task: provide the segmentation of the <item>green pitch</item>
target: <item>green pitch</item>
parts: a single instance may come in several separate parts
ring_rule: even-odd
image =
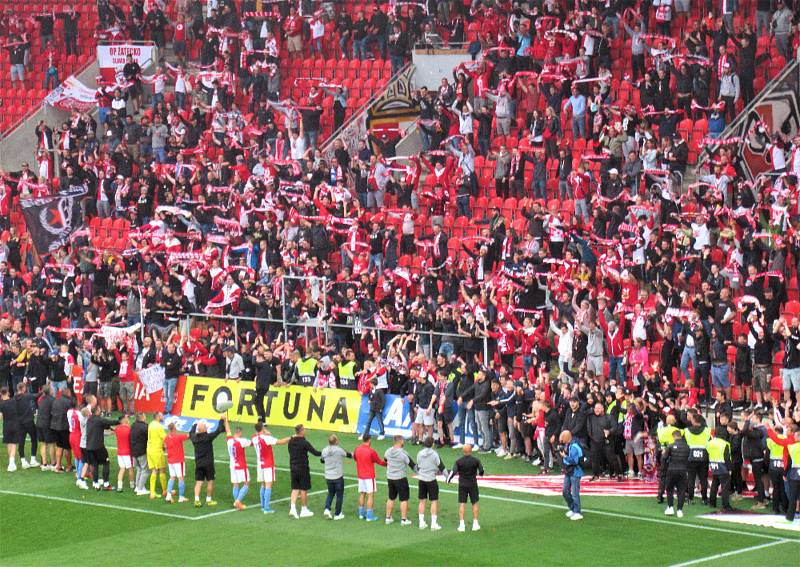
[[[295,521],[288,516],[288,456],[285,447],[275,447],[277,478],[272,494],[273,515],[262,515],[253,467],[254,453],[248,452],[252,478],[245,512],[233,510],[224,435],[216,442],[218,507],[194,508],[192,503],[172,504],[133,495],[125,480],[125,493],[78,490],[74,475],[29,470],[6,473],[5,447],[0,454],[0,565],[83,565],[92,560],[110,560],[115,565],[151,566],[179,562],[184,565],[401,565],[406,566],[475,565],[684,565],[800,565],[800,538],[788,532],[704,520],[695,517],[710,511],[703,505],[687,506],[684,519],[667,518],[652,498],[583,497],[584,521],[569,522],[561,497],[545,497],[487,489],[481,491],[481,532],[471,533],[469,513],[466,533],[458,533],[455,485],[441,485],[439,520],[441,532],[417,529],[416,491],[413,487],[408,516],[415,524],[407,528],[399,525],[399,506],[395,506],[395,523],[387,527],[383,522],[386,491],[384,469],[379,467],[375,512],[380,521],[368,524],[357,519],[357,493],[353,461],[346,467],[345,520],[335,522],[322,518],[326,489],[320,461],[312,458],[313,483],[308,505],[316,516]],[[503,461],[491,455],[482,455],[487,474],[532,474],[537,469],[520,461]],[[326,445],[327,432],[307,431],[308,439],[320,450]],[[187,459],[187,497],[193,498],[193,460]],[[446,449],[439,451],[448,469],[461,451]],[[354,435],[340,435],[341,445],[350,451],[359,443]],[[116,486],[116,457],[112,449],[111,485]],[[372,444],[381,455],[389,445],[388,440]],[[278,438],[291,434],[286,428],[271,429]],[[749,501],[739,501],[738,508],[750,507]],[[414,459],[417,447],[406,446]],[[186,442],[187,455],[191,455],[191,443]],[[114,436],[106,438],[110,447]]]

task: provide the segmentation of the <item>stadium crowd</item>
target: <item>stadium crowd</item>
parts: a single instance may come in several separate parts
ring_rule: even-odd
[[[699,481],[702,500],[716,504],[716,485],[723,486],[722,507],[730,510],[728,493],[746,490],[744,461],[749,462],[759,506],[772,490],[773,510],[793,517],[800,485],[797,432],[800,415],[800,306],[797,287],[800,235],[796,233],[800,140],[760,124],[754,133],[768,149],[771,174],[747,182],[733,140],[719,139],[725,125],[753,96],[762,37],[786,60],[794,58],[798,40],[794,11],[783,2],[707,3],[708,17],[688,20],[689,2],[588,4],[474,2],[371,4],[352,18],[345,4],[271,3],[178,2],[170,20],[158,3],[133,0],[131,10],[106,10],[100,19],[118,38],[147,39],[173,50],[149,76],[130,58],[117,82],[97,90],[98,115],[76,111],[56,129],[42,122],[36,130],[37,167],[2,174],[9,209],[22,199],[85,187],[84,225],[59,248],[38,255],[27,236],[10,225],[0,245],[3,316],[0,320],[0,376],[5,443],[18,446],[22,464],[65,470],[75,431],[86,432],[81,419],[93,419],[85,447],[113,425],[109,414],[121,410],[132,417],[135,372],[156,364],[165,367],[165,413],[171,412],[176,378],[184,373],[255,382],[259,394],[283,384],[358,390],[367,397],[381,433],[386,393],[405,396],[415,419],[412,441],[464,446],[470,433],[481,451],[530,461],[548,471],[559,466],[558,440],[564,430],[587,451],[593,476],[656,478],[675,489],[680,459],[670,427],[680,428],[686,441],[688,499]],[[349,148],[340,138],[323,154],[320,124],[323,114],[340,127],[350,103],[345,85],[304,79],[302,101],[281,93],[280,62],[317,52],[348,58],[389,58],[394,72],[405,65],[412,45],[425,45],[466,44],[474,60],[458,66],[439,88],[414,91],[422,149],[417,155],[397,155],[398,133],[381,131]],[[683,122],[704,122],[714,151],[706,173],[693,174]],[[81,366],[82,397],[98,401],[86,411],[73,406],[73,365]],[[614,77],[612,54],[631,37],[626,78]],[[88,461],[98,487],[110,475],[101,451]],[[98,236],[99,228],[125,227],[123,247]],[[99,330],[106,325],[132,330],[105,340]],[[60,154],[60,175],[55,177],[50,151]],[[26,435],[33,443],[30,462],[24,452]]]

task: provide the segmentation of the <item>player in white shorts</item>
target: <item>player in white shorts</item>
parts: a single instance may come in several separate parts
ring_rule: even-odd
[[[228,450],[230,458],[230,474],[232,486],[232,493],[234,500],[234,506],[239,510],[243,510],[247,508],[243,503],[243,499],[246,495],[249,489],[249,472],[246,461],[244,449],[252,444],[250,439],[242,438],[242,429],[238,426],[232,435],[227,419],[225,423]]]
[[[275,474],[273,448],[274,445],[280,445],[288,443],[289,437],[280,440],[270,435],[269,431],[264,428],[264,424],[259,421],[255,426],[255,435],[250,439],[255,450],[257,459],[257,480],[260,485],[261,506],[264,514],[274,513],[274,510],[270,507],[270,503],[272,486],[275,480]]]

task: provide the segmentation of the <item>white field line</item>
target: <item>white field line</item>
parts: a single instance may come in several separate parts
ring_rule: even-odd
[[[54,496],[7,490],[0,490],[0,494],[19,496],[75,504],[133,512],[167,517],[181,519],[186,519],[190,520],[195,518],[184,515],[145,509],[122,506],[106,503],[95,502]]]
[[[712,555],[672,565],[671,567],[684,567],[725,558],[732,556],[759,550],[766,548],[783,544],[792,541],[784,539],[763,544],[734,550],[727,552]]]
[[[584,508],[581,513],[586,513],[604,516],[645,522],[663,525],[696,529],[771,540],[775,541],[800,543],[800,540],[788,539],[783,537],[732,529],[675,520],[668,520],[660,518],[626,514],[601,510],[588,509]],[[562,510],[567,510],[566,505],[543,502],[485,494],[481,494],[482,499],[492,500]],[[442,488],[439,493],[458,494],[457,490]],[[317,476],[324,476],[324,472],[311,470],[311,474]],[[229,460],[215,459],[214,463],[229,464]],[[287,467],[275,467],[275,469],[286,472],[291,470]],[[345,476],[345,480],[358,481],[357,477]],[[377,484],[388,485],[385,481],[376,480]],[[186,455],[185,459],[194,460],[194,456]],[[112,446],[108,446],[108,450],[117,450]],[[411,484],[412,489],[417,485]]]
[[[232,508],[190,518],[193,520],[203,520],[212,517],[219,516],[238,511],[234,508]],[[306,495],[309,497],[318,495],[327,494],[327,489],[310,492]],[[290,500],[290,497],[282,497],[282,498],[271,500],[271,504],[275,504],[285,502]],[[253,510],[261,510],[260,506],[251,505],[244,511]],[[358,486],[358,484],[345,485],[344,489],[347,490]]]

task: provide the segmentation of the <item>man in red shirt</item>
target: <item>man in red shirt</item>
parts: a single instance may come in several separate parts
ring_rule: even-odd
[[[185,496],[185,483],[184,479],[185,473],[185,467],[184,442],[189,438],[189,434],[184,434],[178,433],[174,422],[168,425],[168,434],[165,439],[164,443],[167,453],[167,460],[169,475],[166,500],[169,503],[173,503],[172,493],[176,477],[178,481],[179,504],[189,500]]]
[[[122,492],[125,473],[127,469],[129,480],[129,485],[132,490],[135,486],[134,481],[134,472],[131,453],[130,440],[130,430],[129,419],[127,415],[123,415],[120,422],[114,431],[116,437],[117,447],[117,456],[119,469],[117,483],[117,492]]]
[[[357,469],[357,473],[359,494],[359,519],[365,519],[369,522],[377,520],[373,510],[374,493],[376,492],[375,471],[375,463],[386,467],[386,463],[371,446],[371,437],[367,431],[363,437],[363,443],[356,448],[353,454]]]
[[[298,57],[302,55],[302,36],[303,18],[297,14],[296,8],[293,5],[290,9],[289,17],[285,21],[283,25],[283,31],[285,32],[287,40],[287,49],[290,60]]]

